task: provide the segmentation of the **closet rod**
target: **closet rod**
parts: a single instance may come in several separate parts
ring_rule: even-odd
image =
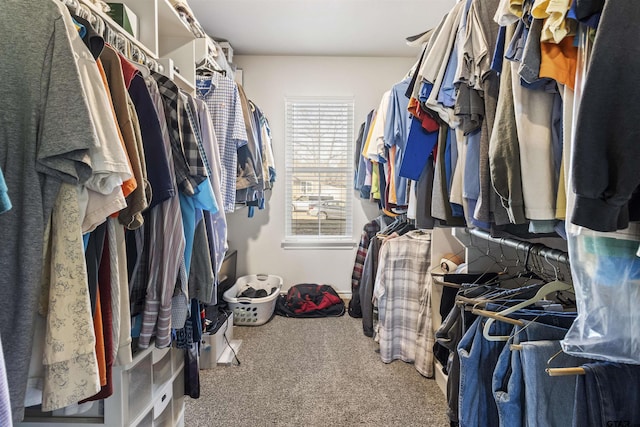
[[[567,252],[560,250],[551,248],[539,243],[532,243],[507,237],[503,238],[496,238],[491,236],[489,232],[479,229],[469,229],[470,234],[491,242],[497,244],[506,246],[520,251],[527,252],[534,248],[539,248],[535,253],[547,260],[562,263],[569,264],[569,256]]]
[[[70,11],[79,15],[78,11],[78,7],[83,7],[87,8],[89,13],[94,15],[94,17],[99,19],[113,31],[125,38],[130,44],[134,45],[144,53],[144,55],[150,58],[154,61],[158,59],[155,53],[130,34],[120,25],[111,18],[108,14],[104,12],[95,4],[89,0],[59,0],[63,3],[70,9]]]

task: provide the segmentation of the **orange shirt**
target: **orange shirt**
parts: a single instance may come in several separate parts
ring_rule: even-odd
[[[574,43],[574,36],[564,38],[561,42],[557,44],[549,42],[541,42],[541,59],[539,76],[554,79],[559,83],[567,86],[573,90],[574,89],[577,65],[577,56],[578,50]]]

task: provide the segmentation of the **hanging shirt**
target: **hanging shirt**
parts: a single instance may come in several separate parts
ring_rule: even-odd
[[[402,176],[413,180],[418,181],[427,161],[437,142],[439,126],[434,129],[428,130],[424,127],[425,122],[435,122],[428,114],[424,113],[419,105],[416,107],[418,112],[423,115],[422,119],[414,116],[411,120],[411,127],[408,136],[405,156],[403,158],[399,173]],[[428,91],[425,95],[429,96],[433,87],[429,82],[424,82],[423,86]]]
[[[362,155],[363,155],[372,161],[381,162],[385,162],[384,137],[385,127],[387,120],[387,115],[389,108],[389,103],[391,96],[391,91],[386,91],[382,97],[377,110],[377,117],[373,128],[368,146],[363,150]]]
[[[49,411],[62,408],[92,396],[100,390],[100,381],[96,357],[96,337],[93,332],[93,325],[89,297],[88,282],[84,260],[77,186],[63,184],[52,212],[49,257],[45,259],[48,270],[42,275],[49,290],[45,311],[46,319],[44,347],[42,352],[34,352],[34,356],[39,356],[44,366],[44,378],[42,394],[42,411]]]
[[[366,175],[366,159],[362,156],[361,151],[365,146],[370,134],[370,132],[374,123],[375,115],[376,114],[375,110],[371,110],[367,115],[360,142],[356,145],[361,148],[356,151],[356,164],[355,189],[362,192],[364,186]]]
[[[135,181],[116,121],[108,87],[105,83],[104,74],[99,59],[96,63],[94,55],[80,38],[71,19],[65,20],[74,51],[77,56],[82,86],[92,117],[99,144],[90,151],[93,173],[91,178],[85,185],[80,198],[83,232],[89,232],[105,221],[107,217],[126,207],[125,192],[129,194],[137,185]]]
[[[3,110],[0,138],[0,163],[13,208],[0,216],[3,243],[0,247],[0,333],[5,354],[11,355],[11,362],[6,367],[14,421],[22,420],[28,368],[32,350],[34,313],[37,308],[40,291],[41,268],[34,268],[34,262],[39,266],[43,259],[44,224],[48,220],[62,180],[76,185],[84,183],[91,175],[89,148],[98,145],[87,103],[83,93],[75,56],[62,16],[61,3],[42,0],[32,1],[27,9],[20,0],[0,1],[0,49],[2,56],[0,63],[0,96],[11,108]]]
[[[159,291],[160,303],[158,318],[156,345],[165,346],[171,339],[170,335],[163,332],[171,332],[169,327],[180,328],[184,326],[188,301],[184,300],[173,303],[169,289],[175,288],[177,282],[181,286],[186,283],[186,269],[184,262],[185,239],[179,198],[176,194],[161,205],[164,222],[162,223],[163,243],[161,258],[163,286]],[[161,95],[156,81],[150,76],[145,76],[145,81],[158,115],[165,153],[169,162],[169,171],[175,187],[176,177],[174,170],[175,163]],[[172,311],[175,305],[176,312]]]
[[[224,200],[223,208],[225,212],[233,212],[235,207],[237,162],[237,152],[240,147],[247,145],[247,135],[243,117],[238,88],[234,81],[217,73],[214,73],[210,76],[197,76],[197,97],[205,101],[211,113],[215,131],[219,144],[222,173],[221,180],[221,187]]]
[[[131,80],[128,91],[134,104],[139,123],[144,151],[144,156],[148,181],[151,188],[151,199],[149,203],[149,210],[176,194],[175,183],[169,171],[169,162],[166,155],[163,138],[157,112],[144,79],[141,74],[136,74]]]
[[[548,42],[559,43],[570,33],[573,22],[565,19],[572,0],[536,0],[532,6],[531,13],[534,18],[541,19],[545,19],[540,42]]]
[[[221,166],[218,141],[214,132],[211,116],[205,102],[199,99],[195,99],[196,110],[200,126],[199,133],[202,140],[202,146],[209,164],[211,185],[214,192],[216,203],[218,207],[216,213],[208,212],[209,216],[206,220],[210,223],[213,233],[209,233],[209,239],[212,262],[214,267],[214,273],[217,275],[222,265],[227,248],[227,225],[225,211],[219,207],[223,206],[223,199],[221,191]]]
[[[405,153],[399,172],[400,176],[408,178],[415,181],[419,180],[420,176],[424,169],[426,163],[437,142],[438,136],[438,132],[427,132],[422,126],[420,121],[415,116],[412,120]]]
[[[272,187],[276,179],[276,167],[272,144],[271,131],[268,120],[261,110],[250,101],[251,106],[254,108],[254,113],[259,119],[262,144],[263,164],[264,162],[265,189]],[[268,177],[268,182],[265,178]]]
[[[145,194],[145,182],[147,177],[144,173],[141,157],[143,154],[139,152],[132,123],[132,118],[128,106],[128,96],[122,71],[120,59],[115,49],[107,45],[102,51],[100,57],[108,83],[120,133],[125,144],[127,153],[137,185],[136,189],[126,197],[127,207],[120,212],[119,217],[124,225],[133,228],[139,225],[142,218],[141,212],[149,206]]]
[[[410,83],[410,79],[406,79],[392,87],[384,134],[384,139],[386,147],[396,147],[395,156],[395,175],[394,179],[396,200],[395,204],[401,206],[407,206],[407,179],[398,175],[402,162],[411,124],[411,116],[408,110],[409,99],[404,95]]]
[[[262,157],[260,147],[261,143],[260,138],[259,129],[257,125],[254,121],[249,101],[241,85],[238,85],[242,113],[246,131],[248,138],[248,143],[238,151],[238,175],[236,181],[236,203],[251,203],[255,204],[264,199],[264,179],[262,167]]]
[[[425,354],[419,359],[421,363],[415,367],[424,376],[433,376],[433,354],[431,350],[434,340],[430,321],[431,289],[429,278],[431,243],[431,233],[417,230],[385,242],[380,251],[378,265],[373,294],[373,299],[377,300],[379,315],[378,327],[380,350],[380,356],[383,362],[388,363],[398,359],[408,362],[416,362],[416,351],[419,347]],[[423,323],[423,330],[418,330],[419,323]],[[419,336],[422,342],[418,343]]]
[[[206,175],[202,176],[192,175],[192,171],[187,151],[192,155],[194,152],[194,147],[187,148],[183,143],[180,132],[180,117],[184,120],[183,115],[183,111],[179,109],[179,89],[170,79],[158,73],[152,72],[152,76],[156,81],[163,100],[165,116],[167,121],[167,127],[170,139],[177,187],[180,192],[189,196],[195,194],[195,189],[200,183],[206,179]],[[201,170],[201,164],[193,165],[197,170]],[[195,153],[197,153],[197,147],[195,147]]]

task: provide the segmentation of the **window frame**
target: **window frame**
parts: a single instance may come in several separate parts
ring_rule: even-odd
[[[352,192],[353,188],[354,164],[354,129],[355,101],[353,97],[286,97],[284,105],[285,111],[285,231],[285,236],[281,246],[286,249],[349,249],[355,247],[356,243],[353,238],[353,231],[354,205]],[[306,167],[294,167],[293,162],[293,116],[296,106],[311,105],[330,109],[329,105],[343,104],[347,109],[347,115],[342,123],[347,126],[347,136],[345,141],[346,159],[343,167],[328,166]],[[292,208],[296,173],[322,173],[329,172],[345,174],[345,206],[344,233],[336,235],[295,235],[293,227],[294,221]]]

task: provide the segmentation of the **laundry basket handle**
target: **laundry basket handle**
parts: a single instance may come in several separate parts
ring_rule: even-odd
[[[253,298],[245,297],[239,297],[235,299],[237,300],[237,302],[241,304],[250,304],[253,302],[252,299]]]
[[[268,274],[257,274],[256,276],[258,280],[262,281],[266,281],[268,280],[269,276]]]

